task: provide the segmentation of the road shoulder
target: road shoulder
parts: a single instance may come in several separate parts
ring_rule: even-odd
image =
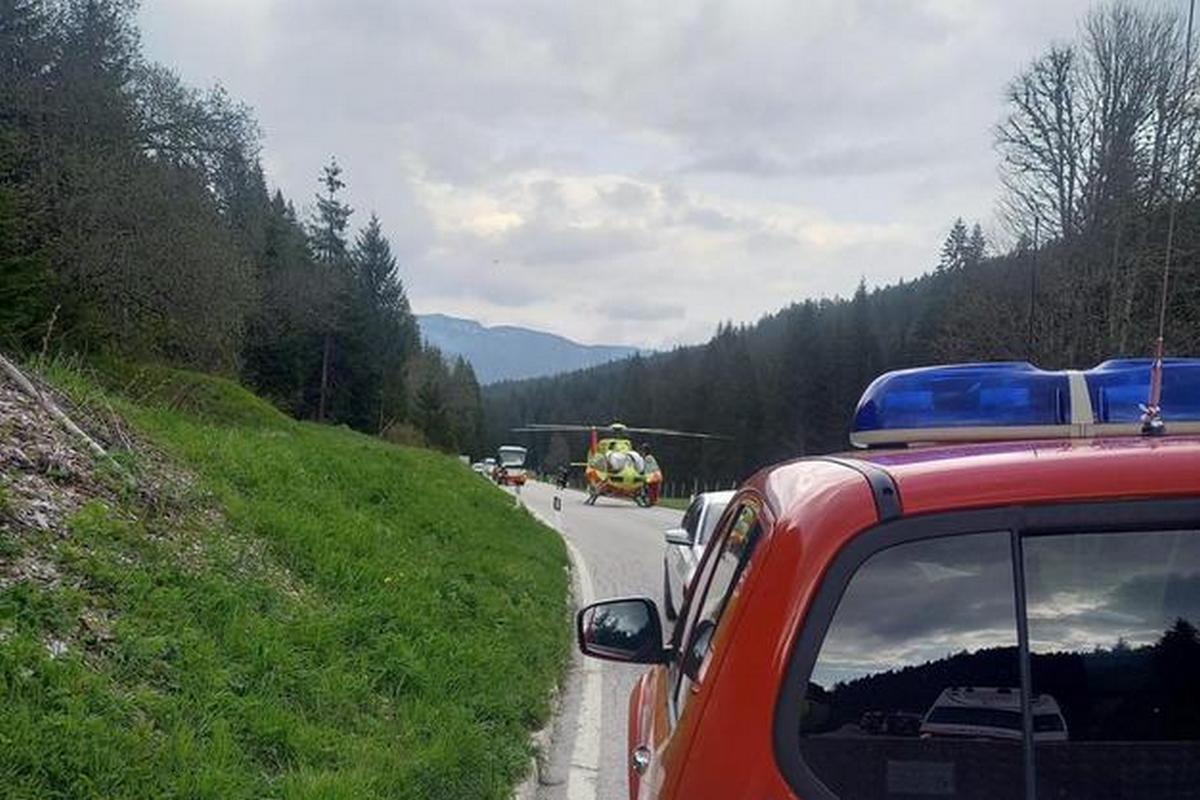
[[[528,776],[514,791],[514,800],[550,800],[555,797],[570,800],[597,800],[600,759],[600,726],[603,686],[600,663],[583,657],[577,650],[573,650],[572,661],[556,699],[555,710],[550,723],[532,736],[537,753]],[[570,558],[572,575],[572,608],[577,609],[594,602],[595,595],[591,573],[583,556],[567,536],[561,512],[555,511],[550,518],[517,495],[517,501],[534,517],[561,535]]]

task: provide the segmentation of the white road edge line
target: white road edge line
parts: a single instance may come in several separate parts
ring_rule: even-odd
[[[600,664],[586,657],[582,662],[582,687],[574,741],[567,775],[566,800],[596,800],[598,793],[598,781],[600,750],[600,723],[602,711],[602,680]],[[564,537],[564,541],[575,565],[579,581],[579,599],[582,606],[594,602],[594,590],[590,574],[582,556],[574,545]]]
[[[583,657],[580,670],[582,678],[580,700],[572,749],[567,772],[565,800],[596,800],[598,796],[598,784],[602,711],[602,664]],[[537,518],[560,534],[573,564],[578,583],[578,601],[580,606],[585,606],[595,601],[594,588],[590,572],[581,553],[567,537],[561,510],[555,510],[553,523],[533,508],[525,506]]]

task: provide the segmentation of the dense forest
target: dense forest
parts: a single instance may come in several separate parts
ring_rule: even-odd
[[[936,263],[920,278],[877,289],[861,284],[853,297],[800,301],[751,325],[722,325],[708,343],[545,379],[495,385],[484,390],[489,440],[513,439],[509,429],[519,424],[622,421],[631,425],[709,431],[733,437],[727,444],[654,442],[671,479],[706,482],[741,480],[763,465],[794,456],[845,449],[849,419],[865,384],[884,370],[951,361],[1025,359],[1045,368],[1088,367],[1113,356],[1150,356],[1156,339],[1164,262],[1171,260],[1165,339],[1168,355],[1200,355],[1200,271],[1196,259],[1200,235],[1200,86],[1195,68],[1186,68],[1187,19],[1160,7],[1120,2],[1098,7],[1082,21],[1075,41],[1052,45],[1005,87],[1005,112],[994,133],[1001,178],[1001,216],[1012,245],[988,243],[980,228],[955,219]],[[584,441],[535,441],[535,455],[550,467],[581,451]]]
[[[234,376],[294,415],[453,451],[478,451],[483,430],[479,389],[471,367],[460,359],[451,363],[421,342],[381,221],[372,214],[355,232],[343,175],[335,160],[321,169],[310,211],[300,214],[292,201],[268,187],[260,162],[261,137],[251,112],[219,87],[200,91],[141,55],[133,0],[0,0],[0,348],[36,358],[61,356],[151,361]]]

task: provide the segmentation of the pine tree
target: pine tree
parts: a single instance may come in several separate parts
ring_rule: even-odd
[[[391,423],[403,417],[406,411],[405,365],[418,348],[418,336],[415,323],[399,276],[396,261],[378,218],[373,213],[367,225],[359,234],[351,257],[354,265],[356,290],[352,298],[351,311],[352,322],[347,331],[363,358],[356,371],[349,395],[356,399],[353,424],[382,431]]]
[[[371,306],[381,312],[399,313],[408,311],[408,302],[399,279],[396,261],[377,215],[373,213],[368,222],[357,238],[352,256],[358,286],[362,295]]]
[[[43,250],[38,244],[25,198],[15,189],[0,185],[0,347],[31,345],[44,338],[47,342],[56,333],[51,326],[59,311],[52,303],[52,276]]]
[[[483,448],[483,421],[481,392],[473,368],[464,358],[458,356],[450,368],[447,385],[447,403],[455,447],[459,453],[481,452]]]
[[[339,193],[347,186],[341,179],[342,170],[334,157],[323,169],[320,181],[326,194],[316,194],[316,209],[310,224],[310,239],[313,252],[318,261],[335,266],[344,266],[348,248],[347,229],[353,210],[339,199]]]
[[[346,185],[340,178],[342,171],[335,158],[323,170],[321,181],[326,193],[316,197],[317,207],[309,227],[312,252],[320,265],[325,266],[326,301],[322,310],[324,329],[321,339],[321,365],[317,414],[317,421],[324,421],[329,410],[331,383],[334,379],[335,340],[343,325],[345,293],[349,275],[346,231],[353,210],[337,196]]]
[[[967,227],[962,218],[960,217],[955,219],[950,231],[943,245],[937,271],[940,273],[957,271],[966,265],[969,251],[969,236]]]
[[[277,189],[269,204],[260,255],[256,260],[258,307],[251,317],[244,352],[244,379],[259,392],[297,416],[312,416],[312,408],[305,405],[308,383],[319,368],[319,347],[325,322],[320,313],[324,295],[318,267],[312,259],[306,232],[297,219],[294,208]]]
[[[413,374],[410,380],[416,388],[413,405],[414,422],[429,444],[444,451],[456,450],[455,432],[452,423],[448,384],[449,380],[448,370],[440,352],[436,348],[426,347],[413,362]]]
[[[972,228],[970,236],[966,246],[965,260],[966,264],[974,266],[980,263],[987,255],[987,241],[980,224],[977,221]]]

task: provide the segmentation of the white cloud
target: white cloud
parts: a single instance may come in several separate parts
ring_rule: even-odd
[[[380,0],[144,0],[142,15],[147,53],[200,84],[218,80],[256,109],[266,135],[264,161],[270,177],[302,207],[311,201],[320,167],[335,152],[345,169],[351,203],[361,214],[378,211],[401,259],[414,308],[550,329],[583,340],[657,345],[705,338],[722,319],[750,321],[795,299],[851,292],[861,277],[877,284],[920,273],[932,262],[945,229],[955,215],[989,221],[997,188],[989,130],[999,116],[1002,84],[1052,39],[1069,36],[1086,2],[948,0],[896,3],[885,0],[765,0],[656,4],[623,0],[594,4],[539,0],[462,3]]]

